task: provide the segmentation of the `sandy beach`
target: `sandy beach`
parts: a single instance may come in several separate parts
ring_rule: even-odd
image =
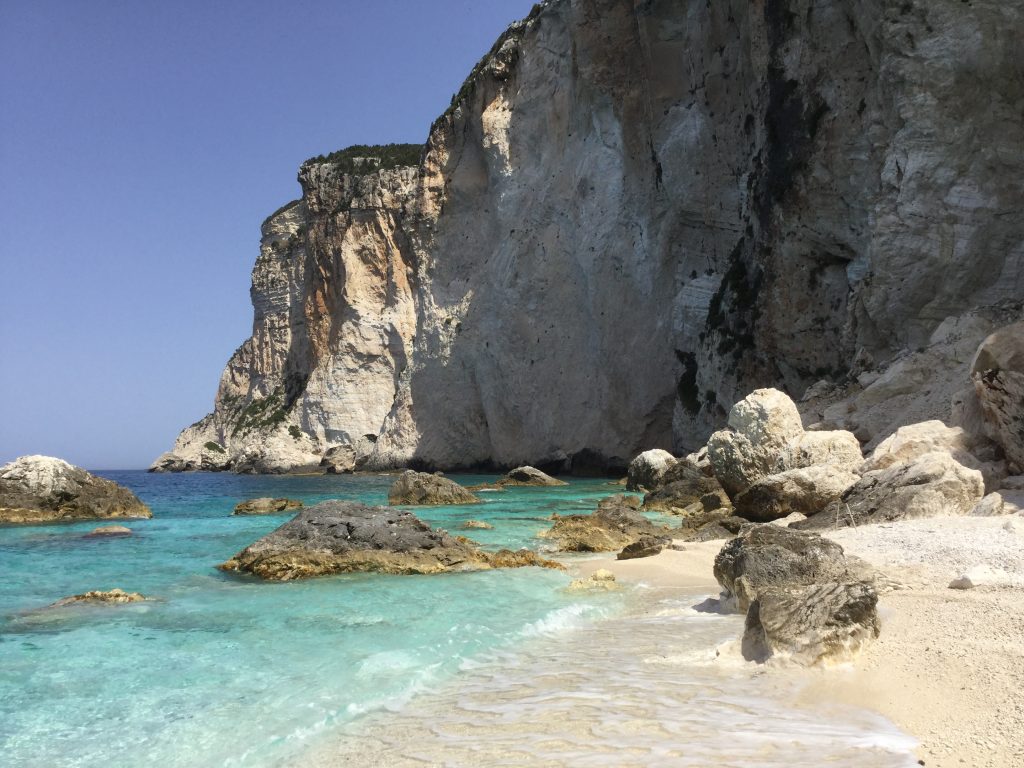
[[[921,742],[917,751],[924,765],[942,768],[965,766],[1015,768],[1024,765],[1024,706],[1021,695],[1024,672],[1024,522],[1019,515],[987,518],[947,517],[845,529],[826,534],[843,546],[847,554],[865,559],[900,586],[880,596],[879,610],[882,620],[881,636],[853,662],[816,671],[802,693],[805,705],[836,699],[872,709],[887,717]],[[580,568],[587,574],[599,568],[611,569],[620,580],[678,587],[705,586],[714,590],[713,559],[723,542],[682,544],[684,551],[666,551],[652,558],[620,562],[611,557],[589,561]],[[950,589],[950,582],[980,563],[998,568],[1006,574],[1009,584],[965,590]]]

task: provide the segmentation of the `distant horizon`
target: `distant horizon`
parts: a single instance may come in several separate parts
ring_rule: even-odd
[[[344,9],[323,0],[292,7],[236,0],[211,7],[193,0],[170,6],[138,6],[107,0],[91,4],[11,2],[0,7],[0,92],[7,108],[0,120],[0,255],[4,272],[5,377],[0,377],[0,465],[24,455],[47,454],[96,471],[142,470],[172,445],[179,431],[211,411],[219,377],[230,355],[251,333],[249,275],[258,254],[260,222],[283,204],[300,196],[295,176],[302,161],[356,144],[424,143],[431,124],[504,29],[531,10],[532,2],[445,0],[423,8],[392,1]]]

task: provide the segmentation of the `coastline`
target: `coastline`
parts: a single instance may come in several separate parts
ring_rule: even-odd
[[[935,518],[827,532],[848,553],[868,561],[901,587],[880,596],[881,636],[850,663],[796,673],[808,675],[801,702],[810,707],[822,701],[838,701],[870,709],[886,717],[920,742],[916,752],[924,765],[939,768],[967,765],[1006,768],[1024,765],[1024,747],[1019,738],[1024,731],[1024,708],[1019,689],[1024,679],[1024,591],[1019,587],[950,589],[948,583],[977,562],[995,557],[1010,574],[1024,575],[1024,553],[1015,557],[1023,528],[1018,515],[987,518]],[[721,542],[683,543],[684,552],[667,550],[651,558],[619,562],[611,557],[590,560],[580,567],[585,574],[607,567],[622,581],[672,587],[704,586],[717,591],[711,569]]]

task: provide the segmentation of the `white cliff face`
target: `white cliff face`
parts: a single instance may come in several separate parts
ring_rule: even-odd
[[[553,0],[505,33],[432,128],[420,166],[375,170],[311,161],[299,171],[304,197],[268,219],[253,279],[254,331],[225,369],[214,413],[183,433],[166,465],[263,471],[312,465],[332,446],[353,445],[360,466],[379,468],[416,464],[447,468],[531,463],[580,470],[622,466],[643,449],[692,449],[725,420],[724,407],[758,386],[776,386],[797,395],[819,378],[842,379],[925,345],[943,320],[977,307],[1024,299],[1024,220],[1010,213],[1024,196],[1024,78],[1017,60],[1024,5],[990,0],[915,0],[898,4],[871,0],[729,0],[711,3],[688,0]]]

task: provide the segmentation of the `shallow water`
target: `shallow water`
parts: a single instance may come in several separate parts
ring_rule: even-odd
[[[636,628],[639,657],[609,659],[593,634],[631,625],[593,621],[622,615],[634,597],[624,593],[589,596],[563,591],[570,575],[538,568],[415,577],[356,575],[271,584],[219,572],[213,567],[291,516],[231,517],[231,509],[240,499],[284,495],[310,503],[333,497],[384,503],[391,476],[243,477],[228,475],[150,475],[139,472],[101,473],[134,489],[154,510],[152,521],[128,521],[132,538],[84,539],[96,523],[0,528],[0,764],[20,766],[269,766],[308,761],[327,743],[332,761],[340,741],[363,755],[345,764],[396,764],[406,745],[395,742],[382,751],[372,713],[383,711],[410,734],[430,719],[417,718],[415,707],[450,716],[429,759],[456,765],[479,765],[480,754],[500,754],[508,749],[501,733],[482,734],[459,719],[535,726],[536,738],[516,741],[531,764],[558,764],[540,756],[561,754],[573,765],[623,765],[601,756],[620,748],[639,755],[683,738],[671,720],[648,719],[656,710],[638,710],[624,719],[604,706],[610,696],[630,702],[630,685],[608,689],[590,672],[615,669],[632,678],[672,674],[699,697],[665,699],[686,720],[747,707],[747,720],[771,718],[785,695],[749,686],[750,671],[742,666],[725,688],[708,687],[698,667],[647,663],[661,636],[672,636],[680,654],[705,654],[716,638],[688,636],[690,624],[670,615]],[[618,491],[603,480],[576,481],[567,487],[486,493],[483,505],[416,509],[422,519],[456,532],[467,519],[489,520],[496,528],[466,532],[488,548],[532,546],[550,514],[592,510],[600,497]],[[582,711],[603,719],[601,749],[569,748],[542,727]],[[119,606],[39,610],[65,595],[116,587],[147,594],[153,601]],[[814,726],[819,740],[869,741],[889,726],[869,719],[837,730],[826,717]],[[723,638],[738,635],[736,617],[687,616],[694,627],[706,625]],[[841,753],[834,766],[898,765],[902,762],[856,762],[870,753],[856,746]],[[799,754],[789,742],[768,739],[783,756]],[[493,478],[460,476],[466,484]],[[746,739],[765,740],[748,728]]]

